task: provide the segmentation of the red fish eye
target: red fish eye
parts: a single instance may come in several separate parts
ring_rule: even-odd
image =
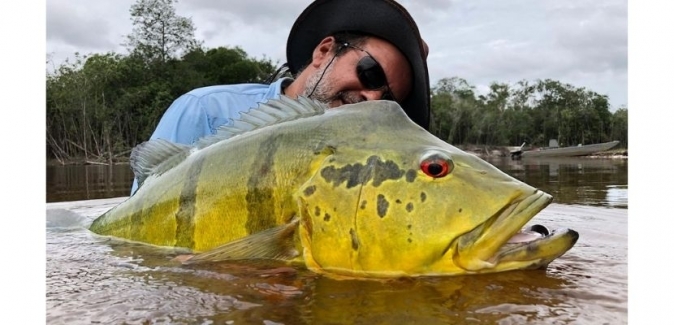
[[[422,170],[425,174],[434,178],[440,178],[445,176],[450,173],[453,169],[453,162],[450,160],[446,160],[439,157],[431,157],[421,162],[420,166]]]

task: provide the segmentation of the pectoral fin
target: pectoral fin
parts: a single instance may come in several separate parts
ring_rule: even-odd
[[[298,227],[299,221],[296,219],[287,224],[273,228],[251,235],[223,245],[206,252],[197,254],[183,262],[183,264],[191,264],[209,262],[215,262],[231,260],[254,259],[265,259],[288,260],[296,257],[300,254],[295,247],[294,235]]]

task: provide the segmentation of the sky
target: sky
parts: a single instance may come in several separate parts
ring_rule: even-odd
[[[541,79],[552,79],[590,90],[609,97],[612,112],[627,105],[627,0],[513,0],[505,1],[483,0],[400,0],[417,22],[422,36],[430,47],[428,62],[431,85],[443,78],[458,77],[465,79],[481,94],[487,93],[491,82],[514,84],[523,79],[532,82]],[[289,31],[295,19],[311,0],[257,0],[237,1],[183,0],[175,5],[177,15],[190,18],[196,27],[195,37],[209,48],[224,46],[239,46],[251,56],[257,58],[268,58],[279,64],[285,62],[285,46]],[[114,52],[127,53],[121,44],[132,31],[129,9],[136,0],[46,0],[46,47],[47,69],[52,69],[77,52],[81,54]]]

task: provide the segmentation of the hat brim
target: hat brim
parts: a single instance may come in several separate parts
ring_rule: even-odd
[[[394,1],[390,0],[317,0],[308,6],[297,19],[290,32],[287,44],[287,61],[290,73],[294,74],[310,62],[315,47],[326,37],[337,32],[350,31],[357,31],[377,37],[387,41],[394,45],[407,59],[413,71],[413,83],[412,90],[406,99],[399,104],[413,121],[427,130],[430,123],[430,95],[428,70],[425,58],[424,44],[416,24],[406,9]]]

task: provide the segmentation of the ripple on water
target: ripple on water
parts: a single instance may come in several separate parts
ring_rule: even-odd
[[[438,324],[626,324],[627,316],[627,210],[622,209],[553,204],[530,222],[543,224],[552,229],[567,227],[578,231],[581,237],[575,247],[544,270],[518,271],[484,275],[406,279],[385,281],[336,280],[282,265],[248,262],[192,266],[180,266],[170,261],[178,252],[111,240],[94,235],[81,228],[47,228],[47,322],[52,324],[126,323],[217,324]]]
[[[179,269],[156,269],[139,265],[144,260],[126,256],[114,256],[110,248],[84,230],[65,232],[47,232],[47,321],[51,324],[61,323],[67,324],[101,322],[106,323],[140,322],[151,319],[155,322],[176,322],[237,310],[243,310],[258,306],[257,304],[239,300],[235,297],[204,291],[169,280],[164,276]],[[235,277],[216,276],[206,271],[191,273],[198,277],[210,278],[215,281],[228,281]]]

